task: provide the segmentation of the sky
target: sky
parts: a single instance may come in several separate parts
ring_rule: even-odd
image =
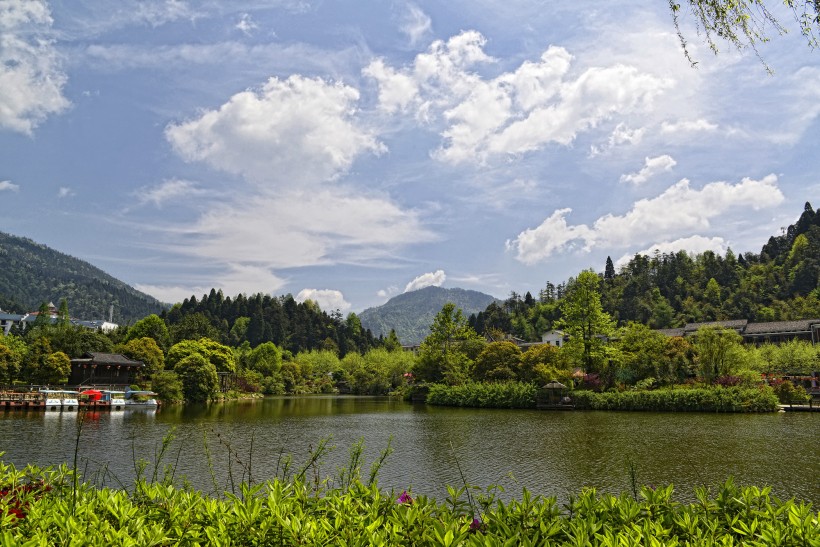
[[[680,21],[696,67],[684,57],[666,1],[628,0],[605,2],[330,0],[209,1],[163,0],[0,0],[0,231],[25,237],[86,261],[169,304],[219,288],[227,295],[264,293],[314,299],[325,311],[358,312],[404,292],[432,285],[478,290],[503,299],[512,291],[536,294],[549,282],[560,283],[588,268],[602,272],[609,255],[618,267],[638,253],[678,251],[753,252],[799,217],[807,200],[820,207],[820,52],[809,48],[789,13],[772,1],[772,9],[792,31],[752,50],[738,51],[724,44],[714,56],[685,12]]]

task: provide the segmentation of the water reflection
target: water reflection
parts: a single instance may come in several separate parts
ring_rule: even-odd
[[[321,477],[333,476],[347,463],[348,451],[361,438],[365,443],[364,476],[392,437],[393,452],[380,471],[379,482],[385,488],[444,497],[446,484],[461,485],[456,458],[469,482],[484,487],[495,483],[504,487],[508,497],[517,496],[523,486],[541,495],[565,496],[588,485],[611,492],[629,491],[628,461],[634,463],[639,482],[646,484],[675,484],[679,499],[690,499],[693,486],[716,484],[733,475],[741,484],[771,484],[776,494],[820,503],[820,489],[815,478],[820,466],[815,415],[805,414],[726,415],[595,412],[554,412],[456,409],[409,404],[385,398],[315,396],[311,397],[279,397],[206,406],[169,407],[159,410],[89,413],[82,425],[79,455],[85,475],[114,486],[132,482],[137,460],[150,461],[146,473],[162,475],[165,464],[171,465],[178,481],[184,476],[194,487],[207,491],[226,489],[250,470],[257,481],[282,473],[283,457],[292,453],[295,470],[323,438],[337,447],[322,460]],[[3,458],[19,466],[29,462],[45,465],[72,461],[77,431],[77,413],[17,412],[0,413],[0,451],[7,452]],[[159,466],[154,467],[164,437],[173,431],[175,437]]]

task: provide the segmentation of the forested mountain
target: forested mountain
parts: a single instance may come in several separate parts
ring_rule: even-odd
[[[173,340],[210,338],[232,346],[239,346],[248,342],[252,348],[266,342],[271,342],[293,354],[314,350],[332,350],[341,357],[351,352],[365,352],[369,349],[383,346],[385,341],[375,337],[363,327],[356,314],[351,313],[345,318],[338,311],[330,314],[323,311],[313,301],[297,302],[290,294],[277,297],[259,293],[251,296],[240,294],[233,298],[224,296],[221,290],[211,289],[210,293],[198,300],[193,296],[163,313],[162,318],[168,323]]]
[[[786,229],[782,235],[771,237],[759,254],[748,252],[738,255],[729,249],[724,256],[709,251],[699,254],[689,254],[684,251],[635,256],[617,272],[611,260],[607,260],[600,278],[600,289],[604,310],[621,324],[634,321],[656,328],[678,327],[690,322],[741,319],[758,322],[814,318],[820,317],[820,209],[816,210],[807,202],[797,222]],[[492,305],[469,319],[471,324],[479,333],[491,328],[511,333],[524,339],[535,340],[545,331],[550,329],[561,316],[560,304],[567,287],[575,281],[571,279],[557,286],[549,282],[534,298],[529,292],[523,297],[514,293],[502,303]]]
[[[0,306],[5,310],[20,313],[37,310],[44,301],[58,304],[63,298],[67,301],[71,316],[83,319],[107,319],[110,305],[114,305],[114,322],[123,324],[131,323],[153,313],[160,313],[164,305],[156,299],[133,288],[86,262],[27,239],[0,232]]]
[[[391,329],[395,330],[401,343],[405,345],[419,344],[430,332],[430,326],[435,316],[447,302],[451,302],[461,309],[465,317],[483,310],[497,298],[477,291],[455,288],[449,289],[432,286],[398,295],[392,298],[383,305],[365,310],[359,316],[362,324],[376,335],[388,335]]]

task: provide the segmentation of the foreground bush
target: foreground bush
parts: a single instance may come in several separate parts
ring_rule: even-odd
[[[769,412],[777,410],[779,401],[771,388],[765,387],[753,388],[731,387],[714,387],[694,389],[665,389],[650,391],[630,391],[597,393],[590,391],[575,391],[570,394],[577,408],[599,410],[686,411],[723,412]]]
[[[166,484],[138,481],[131,492],[74,483],[72,474],[64,468],[56,472],[28,468],[22,473],[0,463],[0,545],[6,547],[36,545],[182,545],[419,545],[499,546],[503,545],[676,546],[742,545],[753,546],[820,546],[820,523],[810,504],[792,500],[782,501],[771,495],[769,488],[739,487],[729,480],[712,494],[706,487],[696,490],[696,503],[684,504],[672,501],[673,488],[644,488],[633,496],[601,494],[589,488],[562,507],[555,498],[534,496],[524,491],[519,500],[503,502],[493,498],[492,490],[475,501],[467,489],[450,490],[449,498],[442,502],[404,492],[397,496],[353,479],[345,488],[328,488],[299,481],[274,480],[253,486],[242,485],[237,494],[212,497]]]
[[[495,408],[534,408],[537,389],[532,383],[510,382],[474,383],[452,386],[441,384],[432,384],[427,397],[427,403],[435,405],[451,406]]]

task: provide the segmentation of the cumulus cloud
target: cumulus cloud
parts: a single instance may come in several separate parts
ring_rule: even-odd
[[[710,183],[698,190],[691,187],[688,179],[683,179],[656,197],[637,201],[629,211],[622,215],[607,214],[599,218],[590,226],[583,224],[572,226],[565,220],[571,209],[558,209],[537,227],[525,230],[514,239],[507,242],[507,250],[516,252],[516,259],[525,264],[531,265],[545,260],[556,252],[579,248],[586,250],[603,247],[624,247],[649,243],[657,239],[686,237],[694,231],[710,229],[712,221],[733,210],[760,209],[777,206],[785,199],[777,184],[778,178],[772,174],[758,180],[747,178],[736,184],[721,182]]]
[[[431,286],[440,287],[446,279],[446,274],[442,269],[436,271],[423,274],[417,277],[407,284],[404,290],[405,293]]]
[[[4,180],[6,181],[0,181],[0,191],[10,191],[15,192],[19,191],[19,185],[15,184],[8,180]]]
[[[516,155],[540,149],[550,143],[568,145],[582,132],[617,114],[624,114],[651,108],[654,98],[672,85],[672,81],[641,72],[634,67],[621,64],[589,68],[576,75],[570,72],[573,58],[565,48],[550,46],[537,62],[526,61],[513,71],[503,73],[494,78],[483,78],[474,71],[479,64],[493,63],[494,59],[484,53],[485,38],[477,31],[466,31],[447,40],[434,42],[427,53],[418,55],[411,66],[397,69],[386,65],[384,59],[375,59],[362,73],[376,80],[379,90],[379,106],[386,113],[413,109],[419,121],[444,124],[441,134],[443,142],[433,156],[444,162],[455,164],[471,161],[483,161],[493,155]]]
[[[195,183],[189,181],[178,179],[171,179],[154,186],[141,188],[133,194],[140,204],[153,203],[157,208],[161,208],[166,202],[186,197],[206,194],[207,192],[197,187]]]
[[[249,13],[243,13],[235,26],[235,28],[244,34],[249,36],[258,28],[257,24],[253,20]]]
[[[406,9],[402,17],[400,28],[401,32],[408,36],[411,44],[415,45],[425,36],[431,31],[432,26],[432,22],[429,16],[424,13],[423,10],[413,3],[406,5]]]
[[[669,172],[677,163],[670,155],[663,155],[655,157],[646,157],[644,166],[640,171],[633,173],[621,175],[620,180],[621,183],[630,183],[635,185],[639,185],[646,182],[655,175],[662,172]]]
[[[297,301],[302,302],[309,300],[316,302],[323,311],[330,311],[337,310],[344,312],[350,309],[352,305],[346,301],[342,292],[337,290],[323,289],[306,289],[300,291],[295,298]]]
[[[207,111],[196,119],[167,126],[165,134],[174,149],[186,161],[201,161],[217,169],[241,175],[261,186],[272,189],[283,185],[292,186],[322,182],[338,176],[348,169],[356,157],[366,152],[379,153],[385,149],[370,133],[356,125],[354,104],[359,98],[358,90],[346,85],[294,75],[285,80],[271,78],[261,89],[245,91],[235,95],[218,109]]]
[[[696,235],[691,237],[681,238],[671,241],[656,243],[644,249],[631,254],[626,254],[615,261],[614,265],[619,268],[627,264],[636,254],[650,256],[654,255],[656,251],[662,254],[667,253],[676,253],[682,250],[691,254],[700,254],[709,250],[721,255],[725,254],[728,246],[725,240],[720,237],[707,237]]]
[[[70,197],[75,195],[74,191],[69,187],[60,187],[58,190],[58,198],[63,198]]]
[[[71,104],[62,94],[67,78],[61,68],[60,57],[51,38],[52,19],[47,4],[36,0],[8,0],[0,4],[0,127],[30,135],[36,127],[50,115],[64,111]]]

